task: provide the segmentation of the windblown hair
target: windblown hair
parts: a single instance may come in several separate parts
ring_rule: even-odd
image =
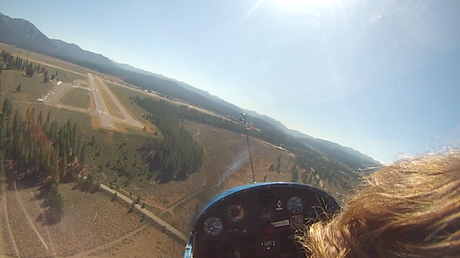
[[[460,257],[460,152],[456,151],[443,154],[431,155],[426,155],[410,160],[402,161],[386,167],[372,174],[364,180],[363,186],[338,215],[329,222],[325,223],[319,222],[306,229],[303,235],[298,238],[305,248],[310,258],[342,258],[393,257],[403,258]]]

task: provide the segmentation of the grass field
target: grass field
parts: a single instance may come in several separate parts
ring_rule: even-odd
[[[121,99],[129,98],[131,96],[144,98],[145,97],[149,97],[155,100],[160,100],[160,98],[158,97],[153,96],[150,94],[145,93],[140,91],[140,90],[131,89],[124,86],[120,86],[120,85],[108,82],[106,82],[106,83],[114,93],[116,93],[119,97]]]
[[[49,225],[44,222],[42,215],[44,211],[42,204],[44,200],[37,197],[39,191],[38,187],[20,189],[22,184],[18,183],[18,191],[14,191],[11,186],[5,198],[11,230],[21,257],[33,257],[70,256],[114,240],[134,230],[143,224],[135,213],[127,213],[128,208],[117,202],[110,202],[104,194],[100,193],[91,194],[72,189],[73,184],[60,184],[59,189],[65,203],[65,214],[60,223]],[[14,255],[11,239],[7,239],[6,255]],[[6,224],[1,226],[6,229]]]
[[[103,249],[101,248],[97,251],[91,253],[90,256],[101,257],[120,257],[124,258],[139,257],[183,257],[184,246],[173,241],[156,228],[152,226],[148,226],[129,237],[124,237],[117,242]]]
[[[73,83],[77,80],[87,80],[87,77],[84,75],[57,68],[42,64],[48,72],[48,76],[50,77],[54,74],[56,79],[65,82]],[[40,78],[43,82],[44,74],[40,73],[39,73],[35,73],[34,76]],[[58,72],[58,75],[56,75],[56,72]]]
[[[88,108],[90,104],[90,92],[87,90],[77,88],[73,88],[72,90],[68,92],[61,98],[61,102],[64,104],[77,107],[84,108]]]
[[[51,57],[47,56],[27,50],[19,48],[6,44],[0,43],[0,50],[5,50],[15,55],[19,55],[35,63],[38,62],[45,65],[49,67],[54,66],[58,67],[69,72],[74,72],[74,74],[79,74],[86,75],[90,70],[71,63],[67,62]]]
[[[38,104],[37,99],[40,98],[52,88],[52,83],[43,83],[43,74],[34,73],[36,74],[32,77],[28,77],[24,76],[24,71],[18,70],[4,70],[0,76],[1,86],[1,95],[0,100],[2,104],[4,100],[7,97],[13,101],[13,103],[17,103],[18,108],[24,107],[24,105],[33,104],[33,105]],[[19,85],[21,85],[21,91],[16,93],[16,90]]]
[[[61,81],[65,82],[74,83],[75,80],[85,80],[88,78],[87,77],[81,74],[79,74],[71,72],[57,68],[44,65],[45,68],[48,72],[48,76],[50,76],[54,74],[55,76],[55,78]],[[35,73],[34,76],[36,76],[42,79],[43,81],[43,78],[44,74]],[[59,75],[55,75],[56,74],[57,71]]]
[[[35,77],[27,77],[23,75],[24,71],[12,70],[4,70],[0,76],[0,80],[2,83],[1,94],[2,92],[1,100],[3,103],[4,98],[7,97],[16,102],[36,102],[36,99],[42,97],[52,86],[52,84],[43,82],[42,78]],[[16,92],[17,87],[21,84],[21,92]]]
[[[82,87],[88,88],[89,86],[86,80],[79,80],[78,83],[79,86]]]

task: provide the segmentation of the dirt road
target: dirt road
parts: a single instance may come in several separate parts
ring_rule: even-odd
[[[188,237],[172,226],[151,212],[145,209],[141,209],[141,205],[137,204],[136,203],[135,208],[135,209],[142,213],[151,219],[159,225],[178,237],[180,239],[184,241],[184,243],[188,241]],[[117,193],[118,198],[127,203],[130,204],[134,201],[127,196],[119,192],[109,188],[109,187],[103,184],[101,184],[101,188],[106,191],[111,193],[112,194]]]
[[[10,257],[3,254],[4,253],[5,253],[4,249],[6,248],[6,241],[4,240],[8,239],[11,243],[15,256],[19,258],[20,257],[19,250],[16,244],[15,239],[12,233],[11,226],[8,216],[7,202],[6,195],[6,184],[2,183],[0,183],[0,224],[7,225],[4,227],[0,227],[0,258],[6,257]]]

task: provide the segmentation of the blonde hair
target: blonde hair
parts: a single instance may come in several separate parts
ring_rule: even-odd
[[[443,154],[431,155],[425,155],[408,161],[404,161],[385,167],[366,178],[362,187],[338,215],[329,222],[325,223],[319,222],[306,229],[298,239],[303,245],[307,252],[307,256],[314,258],[401,257],[407,258],[440,257],[460,257],[460,152],[456,151]]]

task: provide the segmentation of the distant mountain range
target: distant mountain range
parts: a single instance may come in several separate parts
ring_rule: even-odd
[[[70,43],[68,43],[58,39],[51,39],[51,41],[59,50],[61,54],[70,58],[74,59],[78,59],[98,64],[105,65],[113,65],[113,64],[110,59],[100,54],[98,54],[88,51],[81,49],[78,45]]]
[[[58,55],[62,57],[65,57],[71,60],[80,60],[103,65],[113,65],[110,59],[102,55],[81,49],[78,45],[65,42],[58,39],[50,39],[46,36],[37,28],[33,24],[28,21],[23,19],[11,18],[0,13],[0,42],[6,43],[11,45],[15,45],[22,48],[45,54]]]
[[[156,77],[160,79],[172,81],[176,83],[184,88],[188,90],[199,94],[207,98],[212,99],[217,101],[221,101],[225,102],[225,104],[232,108],[241,109],[239,108],[234,105],[224,101],[224,100],[216,96],[211,94],[208,92],[194,87],[184,82],[178,81],[174,79],[166,77],[160,74],[153,73],[149,71],[146,71],[142,69],[134,67],[128,64],[122,64],[117,62],[113,60],[111,60],[115,65],[123,69],[141,74],[152,76]]]
[[[35,50],[48,51],[52,51],[54,47],[53,43],[31,23],[25,20],[21,19],[17,19],[11,18],[0,13],[0,41],[8,44],[20,46],[27,49]]]
[[[381,166],[380,162],[351,148],[342,146],[336,143],[316,138],[288,128],[278,121],[272,118],[253,111],[243,109],[220,98],[183,82],[179,81],[125,64],[118,63],[102,55],[81,49],[78,45],[69,43],[58,39],[50,39],[31,23],[23,19],[11,18],[0,13],[0,42],[52,56],[105,73],[117,76],[141,88],[151,88],[162,93],[176,97],[227,116],[236,116],[241,112],[245,112],[256,123],[257,127],[278,134],[284,134],[296,140],[317,151],[334,158],[353,169],[357,169],[370,166]]]

